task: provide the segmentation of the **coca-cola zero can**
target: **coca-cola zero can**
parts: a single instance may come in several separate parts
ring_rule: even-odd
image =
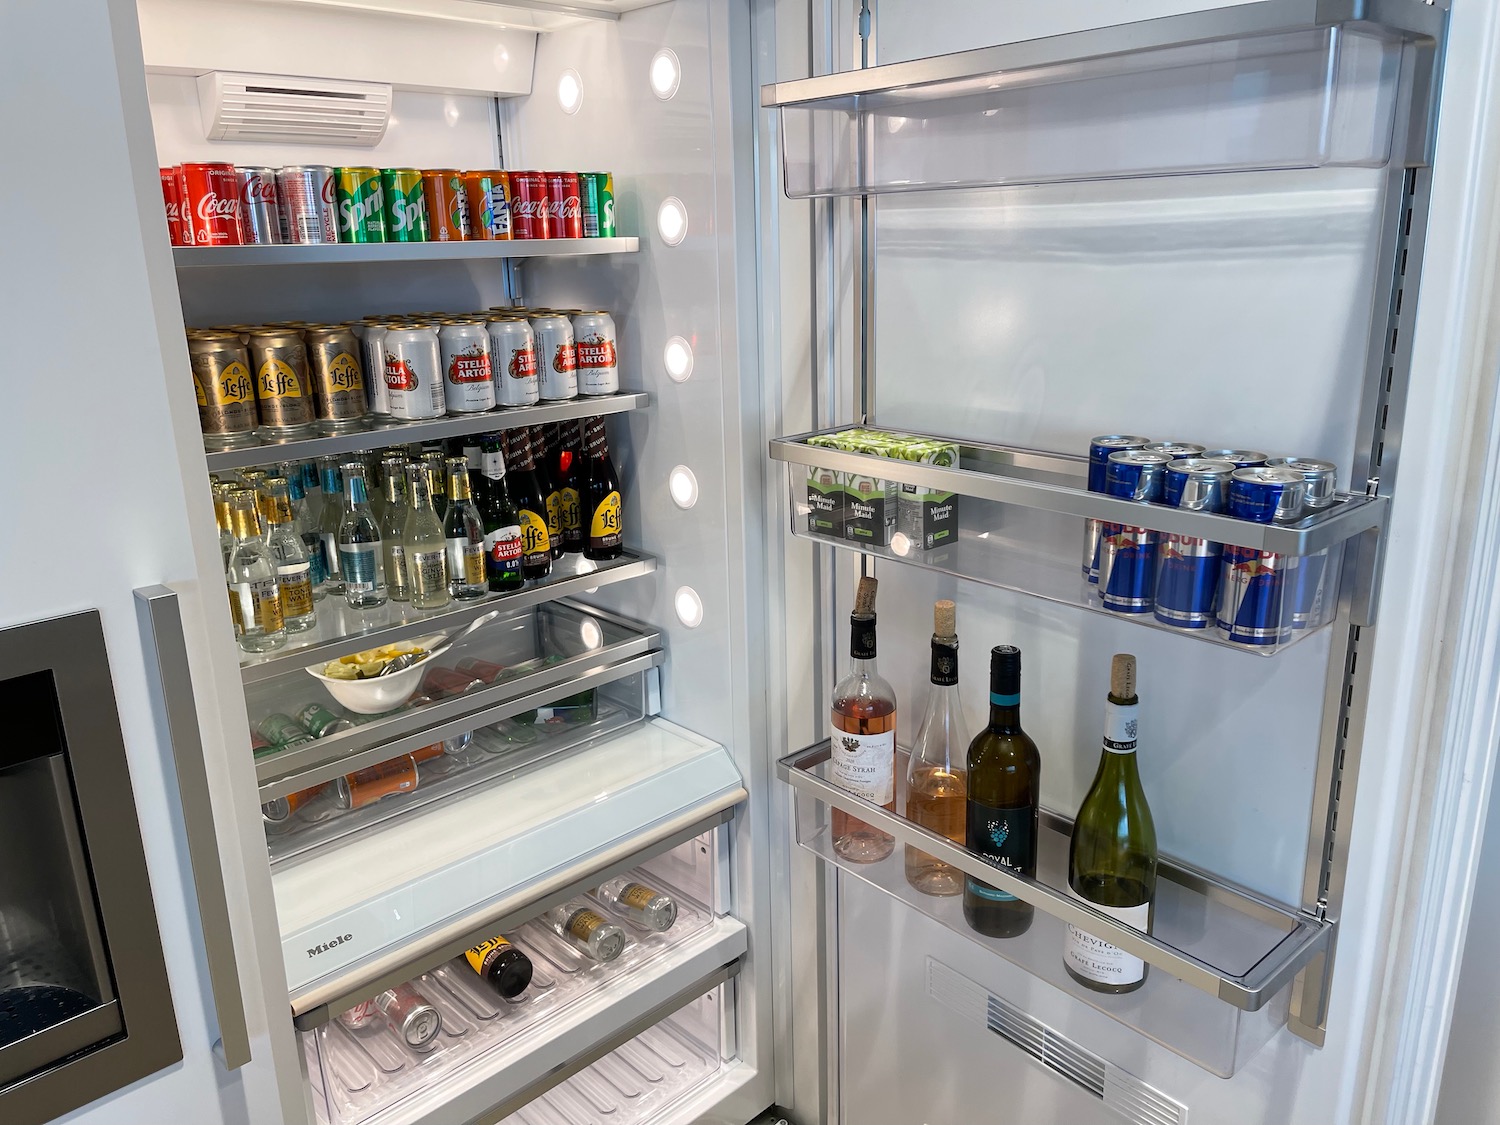
[[[278,175],[281,203],[285,220],[285,241],[296,244],[329,244],[338,242],[337,230],[334,167],[307,165],[283,167]]]
[[[239,188],[242,241],[248,245],[281,244],[284,240],[283,226],[276,170],[268,167],[237,167],[236,172]]]
[[[510,182],[512,189],[511,211],[513,239],[545,239],[550,237],[550,227],[548,189],[545,173],[533,171],[510,172]]]
[[[240,245],[242,241],[240,219],[238,178],[233,165],[225,163],[179,165],[177,177],[180,219],[186,244],[200,246],[217,246]]]
[[[580,238],[584,236],[579,175],[575,172],[547,172],[545,176],[547,188],[550,238]]]

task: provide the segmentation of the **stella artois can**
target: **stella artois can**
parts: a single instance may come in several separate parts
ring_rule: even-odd
[[[530,322],[535,337],[540,384],[540,399],[550,401],[570,400],[578,396],[575,341],[571,322],[568,316],[560,313],[547,313],[533,316]]]
[[[360,359],[360,345],[353,332],[345,325],[328,325],[307,330],[305,340],[309,358],[310,371],[320,428],[330,434],[363,429],[366,425],[368,409],[364,372]]]
[[[295,329],[270,329],[252,334],[249,345],[263,435],[276,439],[309,436],[313,428],[314,416],[305,345],[300,332]]]
[[[389,392],[384,379],[385,361],[385,340],[390,324],[382,318],[366,318],[361,336],[366,376],[366,389],[369,412],[376,423],[389,422],[391,414]]]
[[[580,394],[587,396],[611,395],[619,391],[617,342],[614,322],[609,313],[600,311],[574,313],[572,320],[574,335],[578,387]]]
[[[385,363],[385,379],[392,417],[404,421],[442,417],[446,412],[438,333],[432,324],[407,322],[389,328],[384,341]]]
[[[486,326],[490,341],[492,370],[497,404],[503,407],[529,406],[539,401],[540,395],[534,334],[528,321],[518,316],[502,316],[491,317]]]
[[[440,352],[444,378],[445,401],[448,412],[455,414],[475,413],[490,410],[497,404],[492,374],[490,339],[484,322],[477,319],[455,318],[443,324],[439,332]]]
[[[226,449],[255,443],[258,414],[248,351],[236,332],[202,331],[189,334],[188,345],[192,374],[205,446],[211,449]]]

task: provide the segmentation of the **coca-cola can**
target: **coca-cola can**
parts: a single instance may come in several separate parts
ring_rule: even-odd
[[[611,395],[619,391],[617,339],[615,325],[610,314],[602,310],[574,313],[572,320],[575,342],[575,354],[579,394],[587,396]]]
[[[457,319],[442,325],[439,332],[440,352],[444,376],[445,401],[449,413],[458,414],[483,412],[495,408],[496,398],[492,374],[490,341],[484,322],[476,319]]]
[[[575,343],[572,325],[568,316],[560,313],[546,313],[532,316],[530,323],[535,337],[539,375],[540,399],[547,401],[569,400],[578,397]]]
[[[339,1022],[352,1031],[364,1031],[384,1023],[384,1016],[376,1006],[375,1001],[373,999],[363,1001],[346,1010],[339,1015]]]
[[[550,238],[583,238],[583,229],[581,194],[579,176],[577,172],[549,172],[544,174],[547,186]]]
[[[490,341],[492,370],[497,404],[503,407],[530,406],[540,400],[534,334],[528,322],[519,316],[500,316],[489,319],[486,326]]]
[[[335,169],[330,166],[284,166],[277,175],[285,224],[285,241],[294,244],[329,244],[338,242]]]
[[[437,329],[430,324],[409,322],[388,328],[384,342],[385,361],[384,372],[392,417],[401,420],[418,420],[440,417],[445,415],[445,394]]]
[[[510,172],[512,192],[511,210],[513,239],[545,239],[550,237],[550,216],[547,180],[544,173],[534,171]]]
[[[361,342],[364,359],[364,368],[367,374],[366,386],[369,411],[375,421],[389,420],[391,412],[389,391],[384,377],[385,365],[385,340],[388,330],[387,323],[378,319],[366,319],[361,334]]]
[[[177,166],[159,168],[170,242],[174,246],[188,245],[185,238],[180,209],[180,200],[178,192],[178,170]]]
[[[240,212],[243,244],[262,245],[281,244],[284,240],[282,219],[276,169],[265,167],[241,167],[236,169],[240,190]]]
[[[421,1050],[431,1045],[441,1029],[441,1016],[438,1009],[410,983],[399,985],[375,998],[375,1003],[390,1030],[398,1035],[412,1049]]]
[[[233,165],[225,163],[199,163],[179,165],[177,178],[180,219],[186,244],[198,246],[218,246],[241,245],[241,234],[238,179]]]

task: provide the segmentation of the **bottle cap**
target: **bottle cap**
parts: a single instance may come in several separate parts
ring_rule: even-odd
[[[999,645],[991,649],[991,695],[1013,696],[1019,694],[1019,686],[1021,666],[1021,653],[1018,647],[1008,645]]]

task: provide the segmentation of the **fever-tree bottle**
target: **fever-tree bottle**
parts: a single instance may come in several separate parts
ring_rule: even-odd
[[[226,573],[232,615],[240,648],[252,653],[268,651],[285,644],[286,634],[282,615],[275,561],[261,536],[255,492],[247,488],[232,489],[228,495],[232,533],[235,541],[229,557]]]
[[[478,509],[471,497],[467,460],[461,457],[447,459],[448,509],[444,519],[444,530],[448,559],[450,593],[461,601],[484,597],[488,591],[485,560],[483,523]]]
[[[348,461],[343,466],[345,510],[338,530],[338,554],[346,602],[351,608],[360,609],[376,608],[387,603],[388,593],[384,577],[384,560],[379,528],[368,504],[364,465],[358,461]]]
[[[266,544],[276,564],[278,588],[285,628],[289,633],[302,632],[314,627],[316,623],[311,567],[303,540],[296,532],[287,478],[271,477],[265,480]]]

